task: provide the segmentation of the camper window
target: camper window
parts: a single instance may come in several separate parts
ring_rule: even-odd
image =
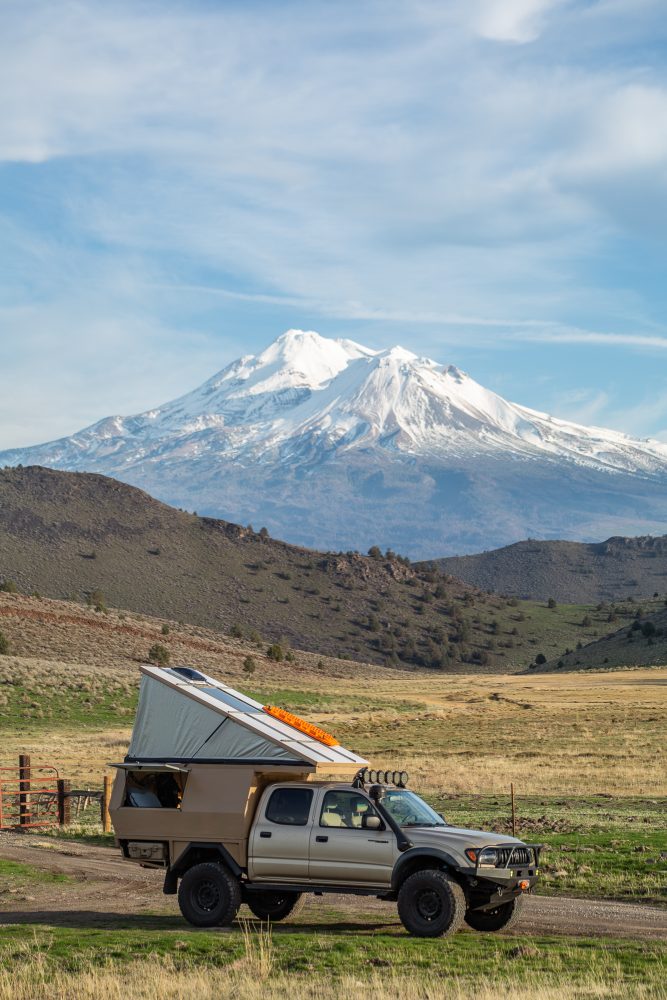
[[[130,807],[145,808],[159,808],[176,809],[180,808],[187,775],[179,773],[161,772],[132,771],[127,773],[125,805]]]

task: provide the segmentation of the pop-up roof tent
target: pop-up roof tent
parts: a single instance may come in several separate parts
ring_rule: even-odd
[[[228,686],[195,670],[183,667],[169,668],[143,666],[139,701],[132,737],[125,763],[142,764],[173,763],[203,763],[304,766],[315,771],[350,771],[366,766],[367,761],[342,747],[320,730],[292,717],[292,724],[276,715],[256,701]]]

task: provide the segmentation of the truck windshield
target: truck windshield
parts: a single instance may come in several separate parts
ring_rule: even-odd
[[[445,821],[415,793],[402,789],[388,789],[381,800],[382,805],[392,817],[401,827],[424,826],[446,826]]]

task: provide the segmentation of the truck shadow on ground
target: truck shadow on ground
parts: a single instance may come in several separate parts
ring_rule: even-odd
[[[0,926],[19,925],[40,925],[66,927],[78,929],[139,930],[173,931],[180,933],[208,933],[223,934],[238,933],[245,927],[258,930],[267,926],[251,917],[242,918],[230,927],[195,928],[178,916],[145,914],[122,915],[117,913],[89,910],[30,910],[0,913]],[[390,932],[401,926],[397,920],[352,922],[348,920],[334,919],[326,922],[303,920],[282,924],[272,924],[271,929],[273,935],[301,933],[336,934],[347,933],[372,935],[378,931]]]

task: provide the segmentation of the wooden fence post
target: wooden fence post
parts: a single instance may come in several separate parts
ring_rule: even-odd
[[[70,782],[64,779],[58,778],[57,783],[58,819],[59,825],[64,826],[69,825],[71,821],[71,801],[69,794],[71,787]]]
[[[103,791],[101,799],[101,820],[104,834],[111,832],[111,821],[109,808],[112,786],[112,781],[110,776],[105,774],[103,781]]]
[[[512,781],[511,786],[511,804],[512,826],[512,836],[516,838],[516,822],[515,801],[514,788],[514,784]]]
[[[29,826],[30,821],[30,795],[31,773],[31,765],[30,756],[22,753],[19,757],[19,825],[21,828]]]

